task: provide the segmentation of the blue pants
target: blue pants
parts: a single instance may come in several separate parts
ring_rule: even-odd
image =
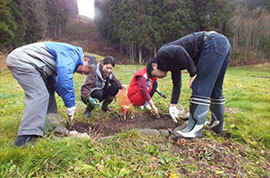
[[[205,97],[218,98],[222,97],[222,88],[225,74],[227,66],[229,61],[231,50],[231,46],[227,38],[221,34],[217,33],[212,33],[205,41],[198,61],[197,68],[197,76],[195,80],[192,85],[192,96],[201,96]]]

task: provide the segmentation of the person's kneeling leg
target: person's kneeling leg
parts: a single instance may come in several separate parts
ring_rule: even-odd
[[[84,113],[85,117],[90,118],[91,118],[91,113],[96,107],[93,105],[88,101],[84,102],[86,101],[83,101],[87,106]],[[102,100],[103,94],[103,90],[96,90],[92,92],[90,96],[93,98],[95,98],[99,100],[100,101]]]
[[[106,90],[103,92],[107,94],[107,96],[104,101],[102,105],[102,108],[101,109],[106,112],[106,111],[110,111],[112,110],[108,105],[112,102],[119,90],[119,88],[116,88],[118,87],[111,85],[113,86],[109,86],[108,90]]]

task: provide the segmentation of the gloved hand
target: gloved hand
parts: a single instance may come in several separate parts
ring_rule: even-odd
[[[180,117],[179,116],[179,111],[176,106],[177,105],[172,105],[174,106],[170,106],[169,109],[169,113],[174,122],[178,123],[177,122],[176,118]]]
[[[126,84],[122,84],[121,86],[121,90],[126,90],[127,86]]]
[[[67,107],[66,109],[66,112],[68,116],[70,119],[71,120],[73,120],[74,115],[76,108],[75,106],[71,107]]]
[[[89,97],[89,101],[91,105],[95,108],[98,108],[100,105],[99,100],[95,98]]]

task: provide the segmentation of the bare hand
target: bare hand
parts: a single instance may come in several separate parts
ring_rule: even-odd
[[[152,108],[155,114],[158,114],[158,110],[153,104]]]
[[[190,78],[190,82],[189,85],[191,89],[192,87],[192,85],[197,76],[197,74],[194,75],[194,76]]]

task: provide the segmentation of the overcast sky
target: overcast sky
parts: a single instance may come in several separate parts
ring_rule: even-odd
[[[77,0],[78,4],[78,7],[79,15],[83,15],[91,18],[94,18],[94,0]]]

